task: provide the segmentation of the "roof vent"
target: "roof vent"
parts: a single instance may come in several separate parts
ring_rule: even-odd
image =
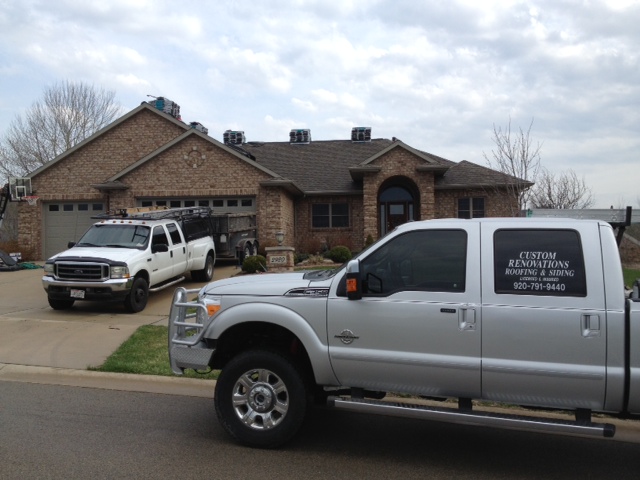
[[[172,116],[180,120],[180,106],[176,103],[170,100],[163,97],[155,97],[155,99],[147,102],[159,110]]]
[[[225,144],[240,145],[246,142],[245,138],[244,131],[238,131],[226,130],[223,135],[223,141]]]
[[[308,144],[311,142],[311,138],[310,129],[292,129],[290,132],[290,144]]]
[[[352,127],[351,138],[352,142],[371,142],[371,127]]]
[[[208,133],[208,129],[198,122],[190,122],[190,127],[195,129],[200,132],[205,134],[206,136]]]

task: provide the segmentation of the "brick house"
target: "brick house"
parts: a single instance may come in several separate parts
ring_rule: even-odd
[[[242,132],[226,132],[222,142],[147,103],[139,106],[31,174],[32,193],[40,197],[37,206],[19,203],[18,240],[22,248],[32,259],[45,259],[65,248],[68,241],[76,240],[93,221],[91,216],[108,210],[136,206],[162,205],[179,206],[208,205],[218,212],[255,211],[261,247],[275,245],[275,232],[285,232],[285,244],[294,246],[297,251],[313,253],[325,246],[346,245],[354,250],[362,249],[368,236],[375,240],[400,223],[413,220],[450,217],[511,216],[518,208],[505,192],[505,183],[516,179],[467,161],[457,163],[413,148],[399,140],[370,138],[370,129],[355,128],[344,140],[312,141],[308,130],[291,130],[289,142],[246,142]],[[520,181],[524,188],[531,183]]]

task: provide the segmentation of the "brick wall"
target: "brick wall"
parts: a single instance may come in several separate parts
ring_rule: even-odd
[[[435,218],[457,218],[458,214],[458,199],[463,198],[485,198],[485,216],[490,217],[510,217],[512,211],[517,211],[517,201],[509,196],[501,194],[491,189],[487,190],[483,189],[457,189],[455,190],[437,190],[435,196],[435,203],[436,207]]]
[[[292,246],[295,241],[295,203],[293,197],[285,191],[279,188],[262,188],[259,193],[257,205],[258,229],[260,248],[261,252],[266,247],[271,247],[277,245],[275,238],[275,234],[280,231],[284,232],[285,236],[283,245]]]
[[[123,204],[116,204],[115,195],[112,201],[112,208],[119,208],[134,205],[137,199],[152,197],[193,197],[256,196],[259,188],[259,182],[268,178],[266,174],[201,137],[195,133],[123,176],[120,180],[131,188],[120,193],[117,201]]]

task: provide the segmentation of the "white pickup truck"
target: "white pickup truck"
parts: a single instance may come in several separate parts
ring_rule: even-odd
[[[211,213],[208,208],[199,207],[170,209],[141,207],[121,210],[115,213],[103,215],[103,219],[92,225],[77,243],[70,243],[69,249],[46,260],[42,281],[50,306],[55,309],[68,309],[78,300],[92,301],[121,300],[128,311],[134,313],[142,311],[147,303],[149,291],[156,291],[176,284],[184,279],[186,273],[190,271],[193,280],[206,282],[212,280],[215,261],[215,248],[212,234]]]
[[[489,426],[610,437],[616,432],[612,424],[592,422],[592,411],[625,417],[640,414],[640,298],[637,281],[630,298],[626,299],[619,253],[611,225],[603,221],[560,219],[499,219],[413,221],[396,229],[335,271],[247,275],[210,283],[198,292],[177,288],[169,318],[169,353],[173,371],[221,369],[214,396],[218,419],[230,435],[246,445],[273,448],[290,439],[301,426],[310,397],[328,399],[330,405],[346,410]],[[575,421],[560,421],[552,418],[483,413],[474,407],[477,400],[575,412]],[[388,391],[417,399],[413,404],[382,400]],[[420,398],[458,401],[440,407],[421,403]]]

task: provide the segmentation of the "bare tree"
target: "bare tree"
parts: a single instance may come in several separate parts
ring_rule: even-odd
[[[529,203],[531,194],[530,187],[535,183],[540,167],[540,159],[541,143],[533,143],[531,136],[531,131],[533,124],[533,119],[526,131],[519,127],[517,132],[512,132],[511,125],[511,117],[505,129],[493,125],[493,141],[496,147],[489,156],[483,153],[489,167],[505,174],[505,179],[502,185],[495,186],[505,193],[517,206],[517,211],[513,214],[518,214],[525,209]]]
[[[580,209],[589,208],[593,203],[593,197],[591,189],[585,185],[584,178],[580,179],[573,170],[569,170],[556,175],[543,167],[541,171],[531,196],[531,203],[534,208],[561,209]]]
[[[24,176],[48,162],[110,123],[121,114],[121,107],[115,103],[115,92],[103,90],[87,84],[66,81],[45,88],[42,99],[37,101],[25,112],[24,116],[17,115],[0,141],[0,176]]]

